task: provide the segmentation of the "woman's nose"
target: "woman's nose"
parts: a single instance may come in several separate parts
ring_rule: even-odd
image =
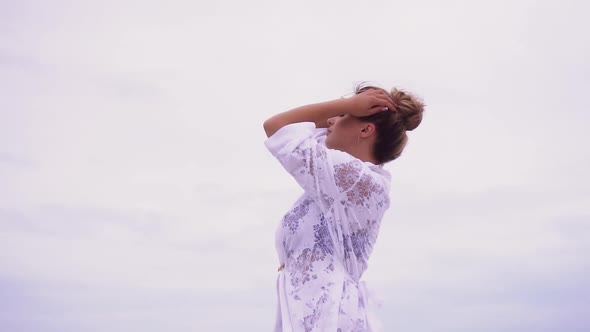
[[[328,125],[332,126],[334,122],[334,118],[329,118],[327,121]]]

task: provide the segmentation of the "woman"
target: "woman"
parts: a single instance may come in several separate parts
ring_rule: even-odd
[[[383,215],[389,206],[390,175],[382,165],[399,157],[407,141],[406,131],[415,129],[421,122],[424,105],[421,100],[408,93],[395,89],[389,92],[377,87],[360,85],[356,89],[353,97],[299,107],[274,116],[265,121],[264,128],[268,138],[264,144],[305,191],[283,218],[276,232],[276,246],[280,262],[277,284],[278,306],[275,331],[374,331],[376,323],[368,320],[368,297],[365,285],[360,280],[376,240]]]

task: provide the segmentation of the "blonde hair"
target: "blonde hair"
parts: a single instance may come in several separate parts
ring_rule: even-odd
[[[384,89],[363,83],[355,87],[355,94],[361,93],[369,89],[377,89],[386,92],[397,106],[395,112],[390,111],[377,113],[373,115],[359,118],[362,122],[372,122],[376,127],[377,136],[373,149],[373,154],[380,164],[394,160],[400,156],[408,141],[407,131],[411,131],[417,128],[422,121],[425,104],[422,99],[406,91],[400,89],[394,88],[389,92]]]

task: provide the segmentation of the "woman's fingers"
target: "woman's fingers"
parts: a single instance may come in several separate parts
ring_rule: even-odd
[[[395,110],[397,106],[386,92],[382,90],[371,89],[371,90],[366,91],[367,95],[369,95],[374,98],[371,102],[375,103],[370,106],[380,105],[386,107],[391,110]]]
[[[387,109],[387,108],[383,106],[375,106],[369,109],[369,114],[367,115],[372,115],[380,112],[388,110]]]
[[[377,95],[374,100],[373,103],[374,106],[379,106],[388,108],[390,110],[395,110],[396,106],[388,95]]]
[[[357,95],[365,106],[363,107],[365,108],[364,112],[369,115],[384,111],[390,110],[395,112],[397,107],[391,98],[385,91],[373,89],[371,89],[361,93]]]

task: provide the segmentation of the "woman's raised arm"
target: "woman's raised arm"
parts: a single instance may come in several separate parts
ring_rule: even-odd
[[[378,90],[368,90],[349,98],[334,100],[302,106],[282,113],[277,114],[266,120],[263,125],[267,137],[271,136],[282,127],[292,123],[305,122],[314,122],[317,128],[326,127],[326,122],[329,118],[343,114],[350,114],[358,117],[371,115],[383,110],[395,110],[395,106],[391,99],[385,92]]]

